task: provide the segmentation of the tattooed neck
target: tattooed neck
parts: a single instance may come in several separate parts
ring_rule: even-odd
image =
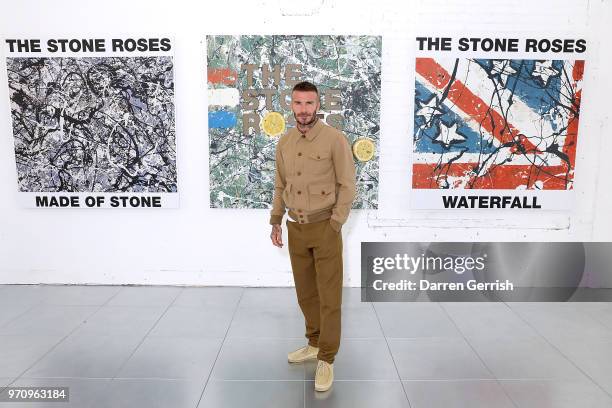
[[[300,125],[298,122],[297,127],[300,132],[305,134],[306,133],[314,127],[318,121],[318,117],[316,117],[314,121],[306,125]]]

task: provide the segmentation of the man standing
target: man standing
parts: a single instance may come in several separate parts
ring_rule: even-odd
[[[323,123],[316,115],[320,105],[318,89],[311,82],[300,82],[293,87],[291,105],[297,126],[281,137],[276,148],[275,188],[270,221],[272,227],[271,238],[273,245],[283,247],[281,224],[285,209],[289,210],[287,224],[290,256],[298,302],[305,318],[307,345],[288,354],[288,362],[299,363],[316,358],[318,362],[315,378],[315,391],[326,391],[331,387],[333,380],[333,363],[340,344],[341,330],[341,308],[343,277],[342,246],[341,228],[347,219],[355,196],[355,168],[352,153],[346,136],[338,130]]]

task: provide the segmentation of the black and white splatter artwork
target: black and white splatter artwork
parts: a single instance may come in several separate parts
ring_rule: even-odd
[[[151,57],[105,57],[7,58],[8,78],[19,192],[177,192],[174,101],[173,60],[168,56]]]

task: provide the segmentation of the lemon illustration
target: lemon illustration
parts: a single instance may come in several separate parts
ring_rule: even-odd
[[[268,112],[264,117],[262,125],[264,131],[268,136],[273,137],[281,135],[285,130],[285,119],[280,113],[276,112]]]
[[[354,155],[358,160],[363,162],[371,160],[374,156],[375,148],[374,142],[368,138],[359,138],[354,142],[352,147]]]

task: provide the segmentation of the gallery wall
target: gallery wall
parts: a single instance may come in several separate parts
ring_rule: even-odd
[[[359,286],[361,242],[378,241],[608,241],[612,236],[611,198],[608,175],[612,168],[607,152],[612,148],[612,141],[607,137],[609,114],[607,99],[611,87],[608,75],[612,54],[607,43],[612,33],[608,23],[612,9],[607,1],[574,2],[570,0],[534,2],[498,1],[493,9],[488,1],[443,1],[374,2],[316,1],[309,3],[286,1],[241,1],[229,7],[226,3],[134,1],[130,2],[109,1],[97,9],[80,2],[63,0],[55,2],[27,1],[6,5],[0,19],[1,50],[0,77],[0,283],[72,283],[281,286],[293,284],[287,248],[274,248],[269,241],[269,209],[220,199],[224,178],[210,169],[219,161],[210,142],[225,136],[211,131],[209,89],[214,88],[206,74],[211,65],[210,38],[217,36],[237,37],[247,35],[269,38],[274,35],[333,36],[380,40],[379,128],[368,136],[377,143],[375,161],[360,168],[377,167],[376,180],[363,180],[360,201],[343,227],[346,286]],[[176,203],[163,208],[27,208],[19,182],[17,159],[7,70],[18,56],[10,53],[4,40],[13,38],[170,38],[172,43],[173,121],[174,144]],[[581,99],[571,183],[553,191],[536,191],[547,182],[526,184],[524,195],[541,197],[549,205],[541,209],[416,209],[416,196],[427,189],[418,189],[412,172],[420,150],[415,148],[415,129],[425,124],[413,118],[428,94],[419,94],[419,75],[423,74],[417,58],[430,58],[443,66],[448,60],[479,58],[485,70],[494,74],[494,58],[529,59],[531,69],[546,69],[547,61],[556,61],[549,72],[584,59],[584,72],[580,80]],[[454,40],[461,37],[586,39],[586,52],[561,55],[546,53],[531,55],[459,54],[455,51],[418,50],[417,37],[446,37]],[[244,184],[251,197],[266,191],[265,173],[260,184]],[[588,281],[591,286],[611,287],[612,278],[602,275]],[[375,198],[366,188],[376,184]],[[468,134],[457,128],[462,137]]]

